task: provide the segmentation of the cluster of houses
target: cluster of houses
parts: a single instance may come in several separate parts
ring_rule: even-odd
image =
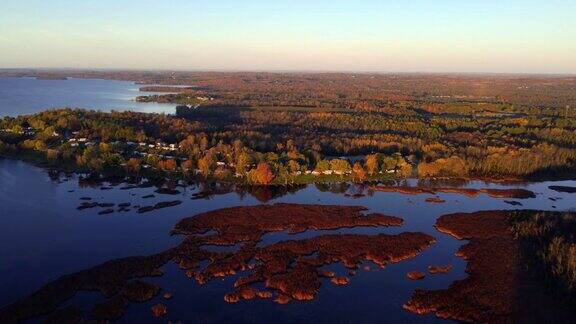
[[[0,129],[0,132],[8,133],[12,133],[20,135],[33,136],[37,134],[37,130],[35,128],[31,127],[26,127],[19,131],[12,129]],[[61,136],[60,135],[58,132],[54,131],[53,131],[51,135],[55,137]]]
[[[23,135],[32,136],[36,134],[36,130],[34,128],[30,127],[26,127],[21,131],[17,131],[13,129],[1,129],[0,132],[9,133],[15,133],[21,135]],[[53,135],[55,136],[59,136],[56,132],[53,132],[57,135]]]
[[[69,141],[71,147],[77,147],[81,145],[88,147],[89,146],[93,146],[97,143],[96,142],[90,141],[89,142],[87,138],[81,138],[75,139],[77,138],[70,138]]]
[[[189,158],[162,154],[146,152],[147,149],[153,149],[166,152],[168,151],[175,152],[179,150],[180,146],[177,144],[169,144],[160,142],[152,143],[139,142],[139,143],[129,141],[127,142],[116,141],[109,143],[113,145],[126,145],[134,148],[134,154],[135,154],[141,157],[153,156],[162,159],[175,159],[181,161],[187,161]],[[337,175],[341,176],[346,175],[350,175],[352,171],[326,170],[321,171],[317,170],[307,170],[303,171],[295,171],[292,175],[312,175],[316,176],[325,175]],[[68,141],[71,147],[87,146],[86,147],[97,145],[97,143],[81,136],[80,138],[70,138]],[[219,161],[215,163],[218,168],[234,167],[233,163],[229,165],[225,162]],[[385,170],[378,173],[388,173],[390,174],[398,172],[395,170]],[[193,171],[198,175],[201,171],[197,169]],[[150,166],[144,163],[143,168],[150,168]],[[236,173],[235,176],[239,177],[243,175]],[[346,157],[341,157],[338,159],[346,159]]]
[[[175,159],[181,161],[186,161],[189,159],[185,157],[178,157],[173,155],[145,152],[148,150],[154,150],[166,152],[177,152],[180,148],[180,144],[169,144],[161,142],[153,143],[138,142],[127,141],[129,142],[115,141],[110,143],[110,144],[115,146],[124,145],[134,148],[133,153],[141,157],[153,156],[165,160]],[[97,145],[99,143],[84,137],[78,137],[79,132],[72,132],[72,137],[67,140],[71,147],[88,147]],[[339,176],[351,174],[351,171],[323,170],[324,171],[314,170],[306,170],[302,171],[297,171],[293,172],[293,175],[312,175],[316,176],[323,175],[339,175]],[[34,135],[37,131],[31,127],[27,127],[18,133],[28,135]],[[225,162],[219,161],[216,162],[216,166],[221,169],[235,166],[232,164],[229,165]],[[0,132],[15,132],[11,129],[1,129]],[[395,173],[397,170],[386,170],[385,173]],[[149,165],[144,164],[143,168],[150,168]],[[197,173],[200,173],[200,170],[193,170]],[[55,132],[54,136],[61,136]],[[346,159],[346,157],[341,157],[338,159]],[[236,177],[240,177],[240,174],[236,174]],[[355,158],[350,159],[354,162]]]
[[[173,152],[179,150],[179,145],[175,144],[168,144],[160,142],[152,144],[150,143],[140,142],[138,143],[130,141],[127,142],[116,141],[109,143],[114,146],[121,145],[125,145],[134,148],[134,154],[142,157],[153,156],[162,159],[176,159],[182,161],[188,160],[188,158],[154,153],[150,153],[143,150],[151,149],[155,149],[165,151],[171,151]],[[98,143],[83,137],[78,138],[72,138],[68,139],[68,143],[69,143],[71,147],[79,147],[81,146],[88,147],[96,145]],[[150,165],[144,164],[141,166],[144,168],[150,168]]]
[[[164,150],[171,151],[176,151],[179,149],[179,145],[175,144],[168,144],[159,142],[155,144],[151,144],[142,142],[138,143],[129,141],[127,142],[116,141],[109,143],[112,145],[125,145],[133,147],[143,147],[147,148]],[[86,146],[93,146],[97,144],[95,141],[90,141],[86,138],[82,137],[80,138],[70,138],[68,141],[72,147],[77,147],[81,145]]]
[[[149,156],[155,156],[162,159],[177,159],[183,161],[185,161],[189,159],[180,157],[180,158],[168,155],[149,153],[141,150],[137,150],[138,148],[143,149],[155,149],[165,151],[170,151],[174,152],[179,150],[179,145],[175,144],[168,144],[159,142],[154,144],[146,143],[142,142],[138,143],[129,141],[127,142],[115,141],[110,143],[110,144],[115,146],[120,145],[126,145],[135,149],[134,153],[142,157]],[[82,137],[80,138],[70,138],[68,141],[71,147],[76,147],[83,146],[87,147],[96,145],[98,142],[90,141],[86,138]]]
[[[137,143],[132,141],[126,142],[116,141],[109,143],[113,145],[126,145],[134,148],[134,154],[142,157],[153,156],[162,159],[176,159],[182,161],[189,160],[185,157],[175,157],[175,156],[146,152],[141,149],[152,149],[175,152],[181,147],[177,144],[170,144],[159,142],[154,144],[142,142]],[[306,170],[304,171],[297,171],[292,174],[295,175],[300,175],[304,174],[317,176],[322,175],[346,175],[351,174],[351,171],[344,171],[326,170],[322,171],[314,170]],[[71,147],[87,146],[86,147],[97,145],[97,143],[81,136],[80,138],[70,138],[68,141]],[[228,166],[228,164],[221,161],[216,162],[216,166],[220,168],[224,168]],[[144,168],[149,168],[149,165],[143,165]],[[200,170],[193,170],[197,173],[200,173]],[[235,177],[240,177],[240,174],[236,174]]]

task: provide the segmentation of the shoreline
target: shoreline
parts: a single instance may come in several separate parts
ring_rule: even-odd
[[[463,188],[470,182],[483,182],[487,184],[498,184],[508,186],[556,181],[572,181],[576,180],[576,175],[566,176],[544,176],[523,178],[519,177],[493,178],[495,177],[446,177],[424,178],[413,177],[407,178],[392,177],[384,178],[377,178],[361,181],[355,181],[352,176],[344,177],[334,175],[330,176],[325,175],[306,177],[299,177],[303,180],[313,178],[313,181],[296,181],[289,183],[251,184],[245,181],[229,181],[214,177],[186,176],[180,171],[169,172],[163,171],[156,171],[157,175],[164,174],[164,180],[192,180],[198,182],[216,183],[237,185],[247,187],[273,187],[290,188],[296,186],[318,184],[327,184],[348,183],[373,186],[372,189],[378,191],[383,191],[378,189],[378,184],[389,183],[396,183],[389,188],[390,192],[397,188],[396,192],[401,192],[407,188],[413,188],[438,189],[437,183],[442,184],[451,183],[450,187],[457,188]],[[54,165],[45,160],[36,159],[31,156],[17,156],[0,154],[0,160],[4,159],[8,160],[24,162],[45,170],[47,172],[55,171],[59,172],[70,173],[81,176],[83,175],[94,176],[98,178],[103,182],[111,180],[117,180],[102,173],[98,174],[89,171],[85,171],[74,165]],[[400,185],[400,182],[405,182],[407,181],[428,182],[424,185],[418,183],[412,186]],[[137,175],[134,177],[142,180],[151,180],[148,176],[153,175],[154,171],[147,174]],[[125,180],[131,177],[127,174],[122,178]]]

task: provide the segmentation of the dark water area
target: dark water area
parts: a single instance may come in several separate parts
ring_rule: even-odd
[[[152,103],[143,103],[134,101],[137,96],[151,94],[147,92],[139,92],[139,86],[133,82],[124,81],[93,79],[44,80],[29,77],[23,78],[0,77],[0,117],[32,114],[48,109],[65,107],[91,109],[105,111],[115,110],[120,111],[130,110],[131,111],[174,114],[176,105]]]
[[[119,322],[165,322],[169,320],[210,323],[233,322],[237,323],[250,322],[348,322],[353,323],[401,322],[432,323],[441,321],[433,316],[419,316],[403,310],[402,306],[410,297],[415,288],[446,289],[453,281],[465,278],[466,262],[454,254],[465,243],[437,231],[433,226],[439,216],[450,213],[502,209],[568,210],[576,208],[574,194],[554,192],[547,187],[553,185],[575,185],[574,180],[506,185],[470,181],[465,188],[521,188],[535,191],[536,199],[496,199],[483,194],[473,198],[457,194],[437,194],[447,203],[435,204],[424,202],[430,195],[411,195],[370,191],[367,186],[349,185],[320,186],[312,185],[281,194],[258,192],[254,195],[246,190],[219,191],[216,195],[194,196],[201,190],[199,185],[179,186],[177,195],[158,194],[155,187],[127,188],[125,184],[101,184],[90,186],[79,182],[75,175],[56,179],[43,170],[23,162],[0,159],[0,307],[10,304],[63,275],[87,269],[113,259],[157,253],[178,245],[184,236],[171,236],[170,232],[179,220],[205,212],[230,207],[282,203],[365,206],[368,213],[376,212],[405,219],[400,227],[360,227],[323,231],[308,231],[297,234],[282,232],[265,234],[258,245],[265,246],[287,240],[301,240],[327,234],[396,234],[404,232],[423,232],[436,238],[437,242],[415,257],[379,268],[370,262],[363,262],[353,277],[342,264],[334,264],[325,268],[350,278],[349,285],[335,286],[324,278],[318,295],[312,301],[294,301],[286,305],[275,304],[272,299],[243,301],[235,304],[227,304],[222,297],[233,290],[234,282],[242,273],[210,281],[202,285],[191,279],[171,261],[163,267],[164,275],[145,280],[157,284],[175,296],[170,300],[163,300],[162,294],[147,302],[131,304]],[[405,277],[408,271],[425,271],[429,265],[454,265],[449,274],[431,275],[420,281],[411,281]],[[126,212],[116,211],[120,203],[143,206],[174,200],[183,201],[177,206],[140,213],[133,207]],[[104,300],[100,293],[82,291],[66,302],[83,304],[87,313],[94,302]],[[98,214],[105,208],[77,209],[86,196],[99,203],[113,203],[115,212],[107,215]],[[160,301],[168,306],[168,315],[159,319],[152,318],[150,307]],[[508,204],[505,200],[521,201],[521,207]],[[214,249],[234,249],[230,247],[214,247]],[[363,193],[354,198],[353,193]],[[152,194],[154,198],[142,198]],[[369,265],[370,271],[362,270]],[[262,197],[273,197],[267,201]]]

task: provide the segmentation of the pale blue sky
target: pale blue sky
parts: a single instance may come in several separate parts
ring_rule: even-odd
[[[350,0],[245,0],[191,0],[187,1],[77,0],[0,0],[0,67],[144,68],[151,69],[284,70],[374,71],[471,72],[576,73],[576,0],[522,1],[411,0],[401,1]]]

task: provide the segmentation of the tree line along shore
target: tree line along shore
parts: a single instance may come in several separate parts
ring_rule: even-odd
[[[177,173],[187,177],[207,178],[253,184],[290,184],[320,181],[357,181],[394,179],[416,177],[519,179],[534,177],[572,176],[576,164],[575,135],[571,131],[575,122],[560,118],[518,119],[495,118],[487,120],[445,117],[392,117],[385,114],[354,112],[328,112],[268,110],[230,107],[179,108],[175,115],[152,114],[129,112],[102,112],[67,109],[50,110],[28,116],[6,117],[0,120],[0,154],[39,162],[52,166],[110,175],[140,175],[160,172]]]

